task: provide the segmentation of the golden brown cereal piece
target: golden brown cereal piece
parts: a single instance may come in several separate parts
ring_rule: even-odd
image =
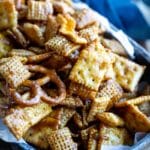
[[[95,135],[99,133],[98,132],[96,129],[92,128],[91,128],[89,132],[89,136],[88,143],[87,150],[96,150],[97,148],[97,141],[96,136],[98,135]]]
[[[35,24],[28,23],[24,23],[23,28],[23,29],[25,33],[31,41],[39,45],[40,46],[42,46],[44,44],[44,40],[43,33],[41,28]]]
[[[12,87],[16,87],[20,85],[27,79],[30,77],[30,73],[21,62],[19,58],[17,57],[10,57],[8,61],[0,65],[0,73],[3,77],[10,85]]]
[[[63,128],[55,131],[50,132],[49,136],[48,134],[47,136],[48,142],[50,146],[51,149],[56,150],[77,150],[77,144],[75,143],[74,142],[72,139],[70,130],[66,127],[67,128]]]
[[[0,15],[1,13],[0,18],[1,21],[0,22],[0,30],[9,28],[16,27],[17,25],[17,11],[16,11],[14,2],[11,0],[2,0],[4,1],[0,1]]]
[[[22,137],[27,130],[31,127],[37,123],[51,112],[51,106],[46,103],[42,102],[36,105],[31,107],[27,107],[16,109],[9,115],[5,117],[4,121],[5,123],[15,136],[18,139],[22,138]]]
[[[53,130],[49,127],[47,126],[45,127],[36,125],[38,126],[34,127],[33,127],[28,130],[23,137],[25,141],[26,141],[42,149],[48,149],[49,147],[49,146],[48,142],[46,138],[46,134],[51,132]]]
[[[75,50],[80,48],[80,45],[75,44],[69,41],[69,40],[62,36],[58,35],[57,35],[51,39],[47,42],[46,42],[45,46],[47,51],[53,51],[58,54],[64,56],[68,56],[75,51]]]
[[[138,105],[145,102],[150,102],[150,95],[145,95],[147,96],[142,96],[131,99],[121,102],[116,103],[115,106],[118,107],[123,107],[129,104],[134,105]]]
[[[115,76],[113,68],[113,67],[112,63],[111,65],[109,65],[107,70],[106,71],[104,78],[104,82],[105,81],[112,79],[115,80]]]
[[[111,63],[111,60],[108,53],[106,51],[98,49],[95,44],[91,44],[91,45],[84,49],[80,52],[80,55],[76,63],[71,71],[69,78],[70,80],[79,84],[81,84],[90,89],[94,91],[98,91],[99,86],[104,77],[105,74],[108,67]]]
[[[127,54],[123,46],[117,41],[113,39],[103,39],[102,42],[105,47],[110,49],[111,50],[115,53],[122,56],[126,56],[127,58]]]
[[[89,26],[86,28],[80,30],[79,32],[79,36],[86,39],[87,41],[87,43],[91,43],[92,42],[98,38],[98,35],[99,27],[97,23],[92,24],[94,25]]]
[[[26,57],[36,55],[35,53],[25,49],[12,49],[7,55],[11,57],[14,56]]]
[[[109,126],[115,127],[120,126],[124,126],[125,123],[123,119],[117,115],[113,113],[108,112],[105,112],[101,113],[97,113],[96,117],[99,119],[97,120],[99,120],[103,123]]]
[[[7,53],[11,50],[12,46],[8,38],[2,33],[0,33],[0,58],[7,55]]]
[[[59,28],[59,24],[56,19],[57,18],[51,15],[48,15],[47,23],[46,27],[45,36],[46,41],[50,40],[49,39],[54,37],[54,35],[55,37],[57,33]]]
[[[95,98],[92,102],[91,106],[87,119],[88,122],[94,121],[97,113],[101,113],[105,111],[106,111],[107,108],[110,101],[110,97],[106,96],[108,97],[103,97]]]
[[[131,136],[130,135],[126,129],[125,128],[121,128],[111,127],[101,124],[100,126],[99,133],[100,134],[98,144],[98,149],[101,149],[101,146],[104,145],[130,145],[132,142]]]
[[[115,75],[116,80],[121,86],[127,90],[132,91],[134,91],[140,79],[144,72],[145,68],[144,66],[141,66],[127,59],[117,55],[114,55],[116,59],[115,64],[114,62],[113,67]]]
[[[94,24],[92,23],[98,22],[97,19],[91,10],[87,9],[81,9],[83,10],[79,10],[75,12],[74,17],[76,19],[77,25],[77,29],[82,29],[88,26],[89,25]]]
[[[10,36],[14,41],[15,42],[21,46],[21,47],[26,48],[27,47],[29,43],[26,39],[25,37],[19,29],[15,27],[12,28],[8,30],[7,31],[8,36]]]
[[[57,17],[58,23],[59,21],[60,27],[59,32],[63,35],[67,37],[73,42],[79,44],[87,44],[87,40],[85,38],[78,36],[77,32],[75,31],[76,23],[76,22],[73,17],[72,18],[69,14],[61,15],[63,14],[59,14]]]
[[[76,112],[73,117],[74,123],[78,126],[76,127],[82,128],[83,126],[82,118],[80,114],[77,112]]]
[[[69,5],[66,3],[62,1],[54,1],[53,4],[54,10],[58,13],[63,14],[70,13],[68,14],[73,14],[74,13],[74,9]]]
[[[149,118],[138,109],[139,108],[131,104],[128,104],[124,107],[116,108],[121,111],[120,112],[119,114],[123,117],[123,118],[128,129],[130,129],[133,133],[133,131],[138,132],[149,132],[150,130],[150,122]]]
[[[27,18],[30,20],[45,21],[47,20],[47,16],[48,14],[52,14],[53,12],[53,8],[51,2],[49,0],[43,1],[37,1],[29,0],[28,3],[28,13]]]
[[[61,102],[60,102],[59,106],[60,105],[70,108],[83,107],[83,103],[81,99],[79,97],[75,97],[68,95],[67,95],[65,99]]]
[[[97,95],[97,97],[106,97],[104,96],[108,97],[106,96],[110,97],[110,100],[109,105],[107,109],[110,109],[114,104],[117,100],[120,100],[118,99],[122,96],[123,92],[122,88],[120,86],[116,81],[112,80],[108,80],[104,85],[99,91]]]
[[[70,119],[72,118],[75,113],[75,110],[73,109],[66,108],[62,108],[62,113],[60,119],[60,123],[59,128],[61,128],[65,127],[65,126]]]
[[[89,89],[83,85],[77,83],[71,82],[69,88],[70,93],[75,94],[82,98],[83,99],[94,99],[96,95],[96,92]]]

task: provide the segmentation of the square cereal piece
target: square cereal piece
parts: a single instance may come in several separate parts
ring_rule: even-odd
[[[72,81],[69,87],[69,90],[71,94],[73,94],[77,95],[83,99],[92,99],[93,100],[95,98],[96,94],[96,92],[91,90],[92,89],[89,89],[83,85],[73,82]]]
[[[71,136],[71,132],[70,132],[69,128],[66,127],[55,131],[49,132],[51,133],[47,135],[47,139],[49,143],[51,149],[56,150],[77,150],[77,145],[73,140]]]
[[[89,113],[87,117],[87,121],[89,122],[94,121],[97,113],[101,113],[105,111],[106,111],[107,108],[110,101],[110,98],[108,97],[98,97],[100,98],[95,98],[92,102],[91,107]]]
[[[11,0],[4,0],[0,1],[0,30],[3,29],[9,28],[17,26],[17,11],[16,11],[14,2]]]
[[[113,68],[115,75],[116,80],[121,86],[127,90],[132,91],[130,92],[134,91],[140,79],[144,72],[145,68],[146,67],[137,64],[125,58],[114,54],[114,55],[116,59],[113,65]]]
[[[68,56],[75,51],[75,50],[80,48],[80,45],[75,44],[70,41],[66,38],[64,36],[56,35],[56,36],[52,38],[47,42],[46,42],[45,46],[47,51],[53,51],[60,55],[67,56]]]
[[[69,74],[69,79],[74,82],[78,83],[85,86],[86,87],[94,91],[98,91],[99,86],[104,77],[104,76],[109,64],[111,64],[111,61],[109,55],[106,51],[98,49],[95,44],[91,44],[90,46],[82,50],[78,59],[76,63],[71,71],[70,76]]]
[[[103,124],[100,125],[99,133],[98,148],[99,149],[101,149],[101,146],[104,145],[128,145],[132,144],[132,140],[131,136],[125,128],[122,128],[110,127]]]
[[[53,12],[53,8],[51,3],[50,0],[41,1],[37,1],[29,0],[28,3],[28,11],[27,18],[30,20],[44,21],[48,20],[47,19],[48,14],[52,14]]]
[[[16,87],[23,83],[24,81],[30,77],[30,73],[24,66],[20,60],[20,58],[18,57],[10,57],[7,61],[7,62],[2,63],[0,66],[0,73],[3,77],[10,85],[10,86],[15,87]]]

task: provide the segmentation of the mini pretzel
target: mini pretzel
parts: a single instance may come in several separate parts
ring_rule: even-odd
[[[51,103],[56,104],[60,103],[64,98],[65,100],[66,94],[66,88],[64,84],[61,80],[57,75],[55,71],[54,70],[50,70],[38,65],[28,65],[27,68],[31,71],[35,72],[39,72],[44,74],[48,77],[44,77],[44,78],[39,80],[38,78],[37,83],[39,83],[41,86],[41,84],[43,85],[49,82],[50,81],[54,82],[59,88],[58,90],[59,94],[59,96],[54,98],[51,98],[53,97],[47,95],[46,93],[41,97],[43,101],[47,102],[51,104]],[[49,80],[48,78],[49,76]],[[43,80],[43,84],[42,82]]]
[[[32,98],[28,100],[24,99],[22,95],[18,93],[15,89],[10,89],[10,94],[13,98],[17,104],[28,106],[34,105],[39,103],[40,102],[41,94],[42,96],[42,91],[39,85],[35,82],[29,81],[31,80],[26,80],[23,84],[23,85],[31,88]]]

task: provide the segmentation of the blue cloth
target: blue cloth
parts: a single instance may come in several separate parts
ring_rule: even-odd
[[[150,39],[150,27],[145,20],[139,9],[137,7],[133,2],[132,0],[81,0],[81,1],[86,3],[92,8],[100,13],[109,19],[109,21],[113,24],[118,28],[121,29],[127,34],[133,38],[137,40],[141,40]]]

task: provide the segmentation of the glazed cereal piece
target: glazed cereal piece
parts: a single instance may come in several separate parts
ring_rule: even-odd
[[[132,143],[132,139],[129,133],[128,132],[125,128],[122,128],[110,127],[103,124],[100,125],[99,133],[98,148],[99,149],[101,149],[102,145],[113,145],[111,146],[120,145],[131,145]]]
[[[138,107],[131,104],[127,104],[126,106],[117,108],[118,111],[119,109],[119,115],[121,115],[121,116],[124,120],[127,127],[127,128],[133,132],[133,131],[138,132],[149,132],[150,130],[150,121],[148,117],[138,109]]]
[[[6,56],[9,51],[11,50],[12,46],[8,38],[2,33],[0,33],[0,58]]]
[[[123,92],[123,91],[120,85],[114,80],[108,80],[105,84],[104,82],[104,86],[100,88],[98,94],[97,92],[97,97],[103,97],[107,96],[111,98],[110,99],[109,105],[107,109],[109,109],[113,106],[116,101],[118,101],[121,96],[122,96]]]
[[[72,118],[75,113],[75,110],[73,109],[66,108],[62,108],[62,113],[60,119],[60,123],[59,128],[61,128],[65,127],[65,126],[70,119]]]
[[[63,14],[70,13],[68,14],[73,14],[74,13],[74,9],[69,5],[66,3],[62,1],[54,1],[53,3],[54,11],[58,12],[57,13]]]
[[[75,125],[76,125],[78,126],[76,127],[83,128],[83,123],[81,115],[77,112],[76,112],[73,117],[73,118]]]
[[[23,28],[23,30],[29,39],[33,42],[39,45],[40,46],[44,45],[44,39],[42,30],[38,25],[29,23],[24,23]]]
[[[16,11],[14,2],[11,0],[2,0],[4,1],[0,1],[0,15],[1,13],[0,18],[1,21],[0,22],[0,30],[9,28],[16,27],[17,25],[17,11]]]
[[[115,75],[116,80],[121,86],[127,90],[132,92],[133,91],[134,91],[140,79],[144,72],[145,68],[146,67],[137,64],[127,59],[117,55],[114,55],[116,59],[113,65],[113,67]]]
[[[78,36],[79,35],[81,37],[86,39],[88,44],[92,42],[97,39],[98,39],[98,37],[99,25],[96,23],[95,23],[91,25],[86,28],[79,30]]]
[[[97,92],[93,91],[92,90],[88,88],[83,85],[73,82],[71,82],[69,88],[70,93],[73,94],[74,94],[82,98],[83,99],[92,99],[93,100],[96,96]]]
[[[53,8],[51,2],[49,0],[43,1],[37,1],[29,0],[28,3],[28,13],[27,18],[30,20],[42,21],[46,21],[47,20],[47,16],[48,14],[52,14],[53,12]]]
[[[77,150],[77,145],[72,139],[70,130],[66,127],[67,128],[58,129],[60,130],[52,131],[48,136],[47,134],[47,139],[51,149],[56,150]]]
[[[89,25],[94,24],[92,23],[98,22],[96,16],[95,15],[91,10],[87,9],[83,9],[81,10],[77,10],[74,15],[75,20],[76,18],[77,25],[77,29],[82,29],[88,26]]]
[[[59,32],[63,35],[67,37],[73,42],[77,44],[87,44],[87,40],[84,38],[77,35],[79,34],[75,31],[76,23],[76,22],[73,17],[72,17],[68,14],[63,14],[65,15],[59,14],[58,13],[57,19],[60,25],[60,27]]]
[[[96,118],[99,120],[101,120],[99,121],[109,126],[114,127],[120,126],[124,126],[125,123],[123,119],[117,115],[113,113],[109,112],[105,112],[101,113],[97,113]]]
[[[76,63],[73,67],[69,76],[69,79],[72,81],[85,86],[86,87],[94,91],[98,91],[99,86],[103,79],[105,74],[108,67],[112,62],[111,58],[110,57],[109,53],[106,52],[106,51],[98,49],[95,44],[91,44],[91,45],[84,49],[80,52],[80,55]]]
[[[61,101],[59,105],[64,106],[70,108],[72,108],[83,107],[83,103],[81,99],[78,97],[74,97],[69,95],[67,96],[66,97],[62,102]]]
[[[57,34],[59,27],[59,23],[57,21],[55,16],[49,15],[48,16],[46,28],[45,35],[46,42],[47,41],[57,35]]]
[[[68,56],[75,51],[75,50],[80,48],[80,45],[78,45],[73,43],[63,36],[59,35],[57,35],[51,39],[47,42],[46,42],[45,46],[47,51],[52,51],[60,55],[64,56]]]
[[[95,120],[96,119],[96,115],[97,113],[101,113],[107,110],[108,105],[110,101],[110,98],[108,97],[98,97],[100,98],[95,98],[92,102],[91,107],[89,113],[87,117],[87,121],[90,122]]]
[[[150,102],[150,95],[144,95],[146,96],[141,96],[131,99],[121,102],[116,103],[115,106],[118,107],[123,107],[129,104],[133,105],[137,105],[141,104],[145,102]]]
[[[4,120],[5,123],[12,132],[17,139],[21,139],[27,130],[31,127],[37,123],[51,112],[51,106],[46,103],[42,102],[34,106],[30,107],[19,108],[15,109],[12,113],[5,117]]]
[[[3,77],[9,84],[12,87],[17,87],[22,84],[25,80],[29,78],[31,74],[30,73],[25,67],[20,60],[20,58],[18,57],[11,57],[7,59],[7,62],[2,63],[0,66],[0,73]]]
[[[93,128],[91,128],[89,132],[89,136],[88,143],[87,150],[97,150],[97,140],[98,130],[97,130]]]

